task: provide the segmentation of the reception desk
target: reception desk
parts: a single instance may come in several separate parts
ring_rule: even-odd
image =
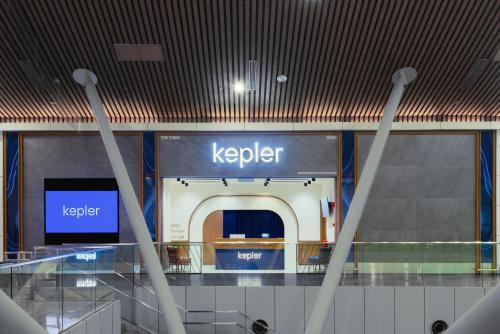
[[[219,239],[214,243],[216,263],[216,269],[221,270],[283,270],[285,265],[285,250],[283,238],[252,238],[236,239],[233,238],[229,239]]]

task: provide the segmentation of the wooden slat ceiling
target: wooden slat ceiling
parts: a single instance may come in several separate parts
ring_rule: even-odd
[[[500,62],[492,61],[500,47],[500,0],[168,0],[0,0],[0,122],[87,122],[93,119],[82,89],[72,81],[71,72],[80,67],[91,69],[99,78],[99,89],[107,112],[113,122],[238,122],[267,121],[290,122],[329,121],[377,121],[391,89],[390,76],[401,66],[414,66],[420,75],[409,88],[398,113],[399,121],[479,121],[500,120]],[[161,44],[164,60],[159,62],[118,62],[113,44]],[[246,80],[249,60],[257,60],[256,90],[236,95],[231,85],[238,80]],[[471,84],[465,84],[468,74],[481,58],[483,67]],[[279,84],[276,79],[279,74],[287,75],[289,81]],[[22,62],[32,69],[23,70]]]

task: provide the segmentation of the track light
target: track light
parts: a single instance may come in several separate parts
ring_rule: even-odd
[[[311,180],[308,180],[307,183],[310,184],[311,184]]]
[[[268,183],[266,182],[265,181],[264,186],[267,187]]]
[[[307,187],[308,183],[306,182],[305,181],[304,186]]]
[[[185,184],[185,181],[183,180],[182,179],[181,184]]]
[[[187,181],[185,184],[186,188],[188,185]]]
[[[313,182],[317,180],[316,179],[314,176],[312,179]]]
[[[266,181],[269,182],[270,182],[270,178],[266,178]]]
[[[178,183],[180,180],[180,178],[175,179],[177,180]]]

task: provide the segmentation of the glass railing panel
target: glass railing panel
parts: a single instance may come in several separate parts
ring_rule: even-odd
[[[63,329],[69,328],[81,319],[87,314],[94,312],[97,308],[96,289],[97,285],[96,274],[99,266],[98,259],[101,255],[98,250],[86,249],[74,255],[62,257],[63,266],[60,275],[62,283],[62,311]]]
[[[160,317],[161,313],[159,313],[157,308],[154,308],[149,305],[145,303],[135,301],[130,304],[131,310],[132,319],[131,319],[134,324],[139,327],[146,330],[151,333],[160,333]]]
[[[12,292],[11,297],[16,303],[36,320],[42,327],[46,328],[49,333],[58,333],[63,330],[63,312],[62,279],[61,273],[63,265],[62,258],[57,257],[55,258],[49,258],[43,261],[35,261],[15,264],[11,266],[12,274]]]
[[[482,286],[481,275],[478,275],[480,266],[478,254],[479,250],[479,245],[474,242],[467,243],[463,242],[434,242],[432,243],[425,243],[423,247],[423,256],[424,280],[423,285],[428,286]]]
[[[325,273],[332,254],[334,250],[334,244],[311,242],[302,242],[297,244],[296,251],[296,269],[297,273],[304,274]]]
[[[159,256],[165,273],[181,273],[198,274],[202,272],[203,258],[203,245],[200,243],[187,243],[173,242],[171,243],[161,244],[159,248]]]
[[[422,246],[420,243],[374,242],[358,242],[355,244],[356,252],[356,266],[358,274],[357,282],[361,285],[368,285],[372,286],[381,285],[421,285],[423,267],[422,262]]]
[[[0,265],[0,290],[4,292],[7,296],[11,297],[12,295],[12,269],[10,266]]]

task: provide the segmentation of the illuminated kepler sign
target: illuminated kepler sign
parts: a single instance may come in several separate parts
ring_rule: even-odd
[[[279,163],[281,155],[284,151],[284,147],[276,147],[272,148],[268,146],[260,147],[258,142],[254,143],[253,147],[248,147],[244,146],[238,147],[219,147],[217,143],[213,141],[212,146],[212,159],[213,163],[239,164],[239,168],[243,168],[247,164],[254,162],[255,163]]]

